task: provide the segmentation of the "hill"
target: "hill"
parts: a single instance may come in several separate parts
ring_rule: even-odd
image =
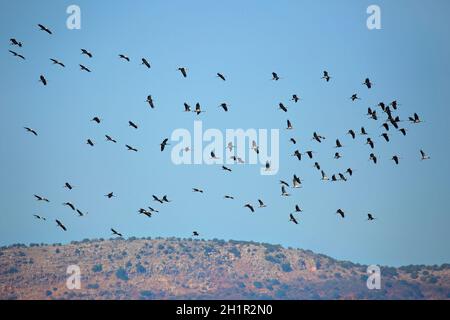
[[[366,284],[367,276],[367,266],[344,261],[338,261],[327,256],[300,249],[287,249],[277,245],[236,241],[179,239],[175,238],[161,239],[141,239],[132,238],[109,240],[86,240],[65,245],[14,245],[0,249],[0,299],[450,299],[450,265],[432,266],[381,267],[381,290],[368,290]],[[69,290],[65,283],[70,274],[66,274],[68,265],[79,265],[81,272],[81,290]]]

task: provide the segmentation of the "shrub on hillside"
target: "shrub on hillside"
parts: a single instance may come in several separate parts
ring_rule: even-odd
[[[128,281],[129,279],[127,272],[124,268],[123,269],[122,267],[118,269],[115,274],[117,278],[124,281]]]

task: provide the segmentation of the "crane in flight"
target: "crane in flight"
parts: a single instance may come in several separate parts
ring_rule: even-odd
[[[58,228],[59,226],[62,230],[67,231],[67,228],[63,225],[62,221],[61,223],[58,219],[54,220],[56,221]]]
[[[45,31],[47,33],[51,35],[52,33],[50,29],[41,24],[38,24],[38,28],[39,27],[41,31]]]

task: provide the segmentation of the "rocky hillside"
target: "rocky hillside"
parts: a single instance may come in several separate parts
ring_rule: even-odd
[[[0,249],[0,299],[438,299],[450,299],[450,265],[434,266],[381,267],[382,279],[380,290],[368,290],[366,284],[367,276],[367,266],[337,260],[305,250],[284,248],[277,245],[235,241],[178,239],[131,239],[125,240],[86,240],[65,245],[16,245]],[[81,271],[81,289],[70,290],[66,285],[68,265],[78,265]]]

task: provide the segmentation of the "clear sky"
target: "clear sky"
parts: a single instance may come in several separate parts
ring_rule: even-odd
[[[267,242],[308,249],[341,259],[370,264],[436,264],[450,262],[450,218],[448,204],[450,177],[448,140],[450,48],[449,1],[81,1],[0,1],[0,33],[3,45],[0,55],[0,151],[0,244],[66,242],[88,238],[109,238],[111,226],[128,236],[166,236],[189,237],[194,229],[203,237]],[[260,176],[258,166],[232,166],[233,172],[226,174],[217,166],[175,166],[170,160],[170,147],[161,154],[158,144],[178,127],[193,131],[194,119],[202,119],[204,128],[280,129],[280,170],[276,176]],[[382,119],[377,122],[366,118],[367,107],[374,107],[381,101],[388,103],[395,99],[400,103],[398,114],[403,120],[416,111],[426,122],[421,124],[400,123],[409,130],[406,138],[394,131],[388,144],[380,136]],[[298,162],[291,154],[295,149],[316,151],[317,160],[329,176],[352,167],[356,172],[348,182],[325,183],[309,158]],[[351,128],[357,131],[363,124],[375,142],[379,165],[368,162],[370,150],[362,136],[353,141],[346,133]],[[292,190],[289,198],[280,197],[279,179],[290,181],[294,172],[304,180],[302,189]],[[380,5],[382,30],[368,30],[366,8],[372,4]],[[68,30],[66,8],[73,3],[81,7],[81,30]],[[184,102],[194,105],[198,100],[208,112],[199,116],[182,112]],[[296,203],[304,209],[297,226],[287,221]],[[161,211],[149,220],[136,212],[149,204]],[[259,197],[269,206],[252,214],[243,205],[249,202],[255,205]],[[89,214],[81,219],[61,203],[69,201]],[[163,206],[152,201],[151,194],[166,195],[174,202]],[[335,138],[344,144],[341,160],[333,160]],[[310,140],[314,130],[328,137],[322,145]],[[52,201],[48,204],[35,201],[33,194],[45,195]],[[8,45],[11,36],[23,42],[23,49]],[[145,101],[149,93],[154,97],[156,109],[150,110]],[[432,157],[430,161],[419,161],[421,147]],[[28,60],[22,61],[8,53],[9,49],[22,53]],[[370,91],[361,84],[367,76],[375,83]],[[52,36],[38,30],[38,22],[54,31]],[[333,78],[328,84],[321,78],[323,70],[328,70]],[[52,65],[49,58],[59,59],[66,65],[65,69]],[[184,79],[176,69],[181,66],[188,67],[188,78]],[[92,60],[79,54],[82,47],[94,53]],[[56,217],[69,228],[66,233],[55,226]],[[224,101],[231,105],[227,114],[216,107]],[[334,214],[339,207],[348,212],[345,220]],[[153,65],[150,70],[139,64],[143,56]],[[24,126],[37,129],[39,137],[24,132]],[[279,101],[290,107],[287,115],[278,109]],[[294,92],[304,99],[297,104],[289,100]],[[91,74],[79,71],[79,62],[93,70]],[[270,81],[272,70],[283,78],[278,82]],[[38,80],[42,73],[50,82],[45,88]],[[286,118],[293,122],[296,130],[286,131]],[[118,140],[118,144],[106,143],[104,133]],[[137,147],[139,153],[127,152],[125,143]],[[401,158],[398,166],[388,159],[397,153]],[[66,180],[76,187],[71,192],[62,187]],[[348,97],[357,92],[362,100],[353,103]],[[140,125],[138,131],[128,127],[129,119]],[[204,195],[192,193],[191,187],[204,188]],[[130,64],[117,57],[121,52],[131,58]],[[47,217],[47,222],[34,220],[33,213]],[[98,115],[103,121],[99,126],[89,120]],[[225,83],[214,76],[222,72],[228,78]],[[367,222],[367,212],[373,213],[377,221]],[[235,195],[236,201],[223,200],[225,194]],[[109,199],[103,196],[113,190],[117,198]],[[97,144],[92,148],[85,144],[88,137]],[[298,146],[290,145],[289,137],[297,138]]]

